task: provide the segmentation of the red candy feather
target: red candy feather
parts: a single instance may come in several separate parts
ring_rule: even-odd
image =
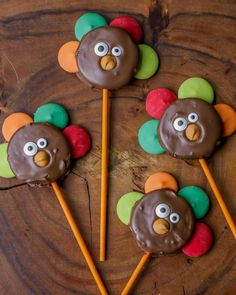
[[[193,257],[198,257],[203,255],[208,252],[208,251],[211,247],[213,242],[213,235],[211,230],[206,224],[202,223],[196,223],[195,230],[190,241],[182,248],[182,252],[188,256]]]
[[[132,17],[128,16],[122,16],[115,18],[110,24],[110,26],[119,27],[127,31],[128,32],[135,43],[139,43],[142,37],[142,29],[140,25],[137,21],[137,20]]]
[[[91,144],[91,140],[89,135],[85,129],[77,125],[70,125],[63,130],[63,133],[67,139],[70,145],[72,153],[72,157],[75,158],[80,158],[86,155],[90,148]]]
[[[162,116],[165,111],[171,103],[175,100],[176,100],[176,94],[170,90],[165,88],[157,88],[151,91],[150,91],[146,99],[146,109],[149,114],[154,118],[159,120]]]

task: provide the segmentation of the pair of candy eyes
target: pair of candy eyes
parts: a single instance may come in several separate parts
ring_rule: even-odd
[[[38,149],[39,148],[43,149],[44,148],[47,146],[47,140],[45,138],[41,138],[37,140],[37,143],[32,142],[28,142],[25,144],[23,149],[25,154],[28,156],[33,156],[37,153]]]
[[[161,203],[163,204],[159,204],[156,208],[155,211],[156,215],[160,218],[165,218],[170,215],[169,219],[170,219],[171,222],[177,224],[180,220],[180,216],[177,212],[176,214],[175,212],[170,214],[170,208],[167,204]]]
[[[109,46],[104,42],[100,42],[96,44],[94,48],[95,54],[99,56],[104,56],[108,53],[109,49]],[[118,57],[119,56],[122,54],[122,49],[120,47],[116,46],[114,47],[113,47],[111,52],[113,55]]]
[[[180,131],[181,131],[185,130],[188,124],[188,122],[193,123],[197,122],[198,120],[198,115],[195,113],[189,113],[187,121],[185,118],[181,117],[176,118],[174,121],[173,125],[175,130]]]

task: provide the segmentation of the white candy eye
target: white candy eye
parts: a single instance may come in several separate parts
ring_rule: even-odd
[[[122,52],[121,48],[117,46],[115,47],[113,47],[112,50],[112,54],[115,56],[120,56]]]
[[[195,113],[190,113],[188,116],[188,121],[194,123],[195,121],[196,123],[198,119],[198,115]]]
[[[180,117],[175,119],[173,124],[174,128],[178,131],[184,131],[182,130],[186,129],[187,125],[187,120],[184,118]]]
[[[160,204],[156,207],[155,211],[157,216],[161,218],[164,218],[168,216],[170,212],[170,209],[168,205],[163,203],[161,204]]]
[[[179,222],[180,218],[180,215],[177,213],[171,213],[170,217],[170,221],[173,223],[175,223],[175,224]]]
[[[38,149],[37,145],[33,142],[27,142],[24,146],[24,153],[28,156],[33,156],[37,153]]]
[[[94,48],[95,54],[99,56],[105,56],[108,52],[108,45],[104,42],[100,42],[96,44]]]
[[[41,138],[37,140],[37,146],[40,148],[45,148],[47,145],[47,140],[43,138]]]

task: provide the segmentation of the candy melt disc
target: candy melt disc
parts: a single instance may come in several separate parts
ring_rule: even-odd
[[[147,152],[151,154],[160,154],[166,152],[160,144],[158,140],[157,134],[157,130],[159,122],[158,120],[149,120],[143,124],[139,130],[138,136],[138,140],[141,147]]]
[[[59,128],[64,128],[67,126],[69,119],[69,117],[67,111],[61,105],[54,103],[48,103],[39,107],[36,111],[34,115],[34,122],[47,122],[54,125]]]
[[[209,103],[212,103],[214,99],[214,92],[213,88],[210,83],[206,80],[202,78],[198,77],[193,77],[184,81],[179,88],[178,93],[178,97],[179,99],[192,98],[198,98],[204,100]]]
[[[218,114],[219,114],[223,124],[223,132],[222,136],[224,136],[224,137],[232,135],[236,130],[236,113],[234,109],[230,106],[226,104],[217,104],[214,106]]]
[[[24,113],[17,112],[10,115],[4,120],[2,128],[2,132],[4,137],[7,142],[11,139],[12,136],[15,132],[17,130],[21,127],[22,127],[33,122],[33,119],[28,115]]]
[[[4,144],[0,144],[0,177],[9,178],[14,178],[15,176],[11,168],[10,167],[7,157],[7,152],[8,144],[6,143],[2,143]]]
[[[188,186],[183,188],[177,193],[181,196],[186,199],[191,206],[193,210],[194,214],[197,219],[199,219],[205,216],[209,208],[209,203],[210,205],[209,199],[205,191],[198,187],[194,186]]]
[[[159,120],[160,119],[167,108],[176,98],[176,97],[175,93],[168,89],[164,88],[158,88],[149,92],[146,99],[146,109],[149,114],[154,118]]]
[[[195,227],[195,230],[191,239],[182,249],[182,252],[188,256],[193,257],[198,257],[203,255],[208,252],[212,245],[213,241],[213,236],[212,232],[208,226],[206,224],[202,223],[197,223]]]
[[[119,218],[124,224],[128,225],[130,221],[130,219],[131,211],[135,203],[142,198],[143,194],[138,192],[129,192],[121,197],[117,205],[117,214]]]
[[[137,79],[148,79],[153,76],[156,72],[159,66],[159,58],[155,50],[151,47],[145,44],[140,44],[138,45],[139,49],[139,66],[134,76]]]
[[[89,135],[85,129],[77,125],[70,125],[63,130],[63,133],[69,142],[70,144],[72,155],[73,158],[78,158],[82,157],[87,153],[90,148],[91,144],[90,136]]]
[[[128,16],[120,16],[111,21],[110,26],[120,27],[128,32],[135,43],[139,43],[142,37],[142,29],[140,25],[136,19],[132,17]]]
[[[81,40],[83,36],[87,34],[90,31],[99,27],[108,25],[107,24],[107,20],[101,15],[96,13],[86,13],[79,17],[75,25],[75,35],[78,40]]]
[[[65,43],[60,49],[58,53],[58,62],[62,69],[70,73],[75,73],[79,71],[78,68],[75,57],[76,53],[77,50],[79,46],[79,42],[77,41],[72,41]]]
[[[176,180],[171,174],[164,172],[159,172],[150,176],[145,183],[145,193],[147,193],[154,190],[168,188],[174,190],[176,193],[178,189],[178,185]]]

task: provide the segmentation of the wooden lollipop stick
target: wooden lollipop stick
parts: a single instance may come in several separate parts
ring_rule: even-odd
[[[95,265],[92,257],[84,240],[79,230],[78,226],[77,226],[68,206],[62,193],[57,183],[52,181],[51,185],[61,206],[69,224],[84,257],[93,276],[102,295],[108,295],[108,293],[99,273]]]
[[[209,168],[205,159],[199,159],[199,162],[206,176],[214,194],[218,202],[224,216],[230,228],[235,239],[236,239],[236,226],[228,210],[221,194],[213,176]]]
[[[109,122],[109,93],[108,89],[103,89],[102,94],[102,148],[101,171],[101,186],[100,209],[100,261],[106,261],[106,239],[107,219],[107,205],[108,183],[108,138],[109,128],[108,130]]]
[[[145,266],[146,266],[149,261],[151,257],[151,253],[149,252],[148,252],[143,255],[143,256],[136,267],[129,280],[121,293],[121,295],[129,295],[132,290]]]

